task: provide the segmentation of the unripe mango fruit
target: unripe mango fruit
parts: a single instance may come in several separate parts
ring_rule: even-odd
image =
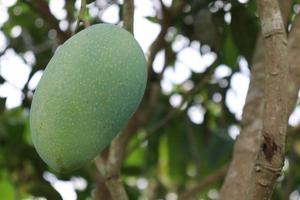
[[[53,169],[60,172],[71,171],[80,167],[100,153],[122,129],[137,108],[143,96],[146,84],[147,70],[145,57],[138,43],[130,33],[119,27],[107,24],[98,24],[85,29],[68,39],[56,52],[47,66],[34,94],[30,114],[30,127],[34,146],[42,159]]]

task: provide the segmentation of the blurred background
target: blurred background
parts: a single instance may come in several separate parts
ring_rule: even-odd
[[[222,168],[230,163],[234,142],[240,131],[240,121],[250,78],[250,71],[256,42],[259,32],[259,24],[254,1],[239,0],[135,0],[134,33],[148,60],[149,68],[149,80],[146,94],[141,106],[143,113],[143,120],[132,135],[126,149],[126,157],[120,170],[129,199],[157,199],[176,200],[182,193],[200,183],[206,177],[216,171],[218,176],[208,182],[197,191],[198,199],[209,200],[218,199],[219,190],[226,172]],[[57,174],[47,167],[39,157],[33,147],[29,127],[28,117],[32,96],[47,64],[58,46],[70,37],[75,28],[80,4],[80,0],[0,0],[0,200],[31,199],[68,200],[97,198],[102,183],[92,162],[82,169],[66,175]],[[284,172],[276,188],[274,199],[300,199],[300,137],[294,134],[293,139],[287,147],[287,156],[285,161]],[[86,24],[107,23],[122,25],[122,0],[98,0],[87,1]],[[289,120],[289,126],[297,126],[300,121],[300,107],[296,107]],[[290,20],[300,11],[299,0],[294,0]]]

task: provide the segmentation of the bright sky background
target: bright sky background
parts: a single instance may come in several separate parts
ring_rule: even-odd
[[[193,87],[193,83],[188,80],[193,72],[198,73],[202,72],[213,63],[216,58],[216,53],[210,52],[203,55],[200,54],[200,42],[193,41],[191,46],[187,46],[189,40],[182,35],[178,35],[172,47],[174,51],[179,51],[177,60],[174,67],[168,67],[165,72],[161,84],[164,94],[170,94],[175,84],[183,84],[187,90]],[[7,97],[6,106],[9,108],[20,106],[22,97],[21,89],[27,81],[31,67],[24,62],[14,51],[10,49],[0,58],[0,73],[8,82],[0,86],[0,96]],[[150,22],[143,17],[148,16],[155,16],[155,11],[151,0],[142,0],[144,1],[135,0],[135,15],[134,24],[135,30],[134,35],[147,56],[149,47],[160,31],[160,26]],[[241,119],[242,110],[247,92],[250,74],[247,61],[241,57],[238,61],[241,71],[234,74],[230,83],[231,87],[226,96],[226,102],[231,112],[233,112],[238,119]],[[65,200],[75,200],[76,196],[75,189],[84,189],[86,186],[86,181],[79,177],[75,177],[70,181],[60,181],[51,173],[45,172],[44,176],[61,194]],[[50,0],[50,9],[52,13],[57,19],[61,20],[60,25],[61,29],[65,30],[68,25],[67,21],[65,20],[66,12],[63,8],[64,4],[64,0]],[[199,104],[191,107],[188,111],[188,115],[193,122],[201,125],[206,109]],[[118,20],[118,6],[112,5],[100,14],[103,20],[108,23],[116,23]],[[7,12],[7,7],[14,5],[17,0],[0,0],[0,26],[9,19]],[[231,69],[225,65],[219,65],[214,74],[215,80],[224,85],[222,78],[231,74]],[[154,70],[159,73],[162,69],[164,61],[163,51],[158,53],[154,63]],[[300,109],[298,106],[290,118],[289,123],[294,126],[300,122]],[[29,88],[33,90],[37,84],[42,75],[42,71],[38,71],[29,82]],[[175,94],[170,97],[170,104],[175,107],[180,105],[182,98],[179,94]],[[24,53],[25,61],[30,64],[35,62],[34,54],[30,51]],[[89,12],[93,17],[99,15],[99,11],[92,2],[88,7]],[[230,137],[235,138],[239,133],[239,126],[231,126],[229,130]],[[146,179],[141,178],[135,183],[139,189],[144,189],[148,184]],[[0,52],[6,47],[6,38],[0,30]],[[22,28],[18,26],[13,28],[11,35],[15,38],[21,34]],[[176,194],[170,193],[165,199],[172,200],[176,199]],[[213,99],[218,103],[222,97],[219,94],[215,94]],[[172,0],[162,0],[167,6],[171,4]],[[171,36],[175,34],[174,30],[170,29],[167,35]],[[231,17],[230,14],[226,16],[226,21],[230,22]],[[80,1],[77,0],[75,8],[79,9]],[[238,0],[244,4],[248,0]],[[104,0],[98,0],[99,4]],[[51,32],[48,36],[51,37]]]

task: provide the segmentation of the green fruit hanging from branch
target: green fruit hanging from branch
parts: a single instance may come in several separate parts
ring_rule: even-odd
[[[30,115],[30,121],[33,143],[39,155],[49,166],[57,171],[70,171],[79,168],[92,159],[105,148],[126,124],[140,103],[145,90],[147,75],[146,60],[140,47],[132,35],[123,29],[113,25],[101,24],[92,26],[78,33],[65,42],[57,51],[47,66],[34,95]]]

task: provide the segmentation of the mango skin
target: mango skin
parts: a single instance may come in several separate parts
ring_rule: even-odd
[[[91,160],[105,148],[126,124],[140,103],[146,86],[147,74],[147,66],[145,57],[139,45],[130,33],[123,29],[114,25],[104,24],[97,24],[83,30],[66,41],[56,52],[48,64],[34,94],[30,114],[30,126],[33,143],[40,157],[54,170],[60,172],[69,172],[81,167],[87,162]]]

